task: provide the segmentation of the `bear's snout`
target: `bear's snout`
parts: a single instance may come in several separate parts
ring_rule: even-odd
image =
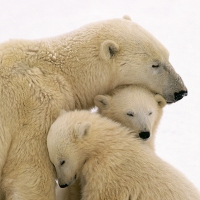
[[[187,96],[188,92],[186,91],[181,90],[180,92],[175,92],[174,95],[175,101],[177,101],[181,99],[185,96]]]
[[[149,138],[150,136],[150,132],[140,132],[139,135],[140,138],[144,139],[144,140]]]

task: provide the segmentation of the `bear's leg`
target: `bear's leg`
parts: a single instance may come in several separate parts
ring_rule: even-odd
[[[18,199],[23,200],[55,200],[55,180],[56,174],[52,164],[50,161],[48,152],[47,148],[46,137],[47,134],[38,130],[38,131],[33,131],[34,129],[33,127],[27,125],[27,128],[25,127],[20,131],[18,133],[10,146],[9,153],[5,164],[3,168],[2,179],[2,187],[5,192],[6,200],[14,200]],[[35,125],[35,130],[37,129]]]
[[[1,176],[3,167],[6,161],[7,156],[9,148],[10,148],[11,138],[11,136],[8,130],[7,131],[5,127],[4,129],[4,126],[0,124],[0,179],[1,181]]]
[[[21,165],[17,170],[14,166],[8,170],[5,169],[3,172],[2,181],[3,190],[5,191],[6,200],[14,200],[18,199],[23,200],[55,200],[55,180],[54,171],[51,166],[43,165],[42,167],[40,160],[38,160],[38,164],[37,165],[36,163],[34,167],[32,167],[27,164],[22,163],[22,167]],[[4,166],[7,167],[9,166]]]
[[[0,126],[0,153],[1,151],[0,156],[0,200],[4,200],[4,194],[2,188],[2,183],[1,185],[2,179],[2,174],[3,168],[6,162],[8,152],[10,147],[11,141],[11,136],[8,130],[7,131],[1,123]]]
[[[5,200],[5,197],[3,192],[0,187],[0,200]]]

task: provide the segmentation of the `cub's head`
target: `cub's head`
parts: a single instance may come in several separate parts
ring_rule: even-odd
[[[123,125],[128,127],[132,129],[137,133],[135,137],[141,138],[141,140],[145,140],[145,143],[149,144],[154,149],[154,142],[155,132],[162,115],[162,108],[166,105],[166,101],[161,95],[152,93],[151,91],[144,87],[137,85],[131,85],[129,86],[123,86],[115,89],[111,94],[107,95],[97,95],[94,100],[95,104],[98,108],[98,112],[104,116],[121,123]]]
[[[81,122],[77,121],[75,117],[75,113],[62,111],[61,115],[60,115],[52,125],[49,131],[47,139],[47,145],[50,159],[56,169],[59,186],[62,188],[64,188],[74,183],[79,176],[81,169],[85,162],[87,157],[87,153],[83,151],[82,144],[82,139],[87,135],[90,130],[91,124],[89,121]]]

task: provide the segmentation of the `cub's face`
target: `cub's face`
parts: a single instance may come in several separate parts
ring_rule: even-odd
[[[91,124],[90,122],[81,123],[77,123],[76,120],[72,119],[71,115],[64,111],[56,120],[51,126],[47,138],[47,145],[50,159],[54,166],[56,170],[58,182],[60,187],[63,188],[73,184],[77,180],[80,175],[80,171],[86,160],[87,155],[83,152],[83,148],[78,144],[82,144],[83,138],[89,131]]]
[[[76,114],[73,115],[73,112],[68,112],[62,111],[60,115],[51,126],[47,138],[47,146],[49,154],[50,159],[54,166],[56,170],[58,182],[60,187],[64,188],[71,185],[79,178],[81,170],[86,161],[88,157],[88,152],[83,150],[85,143],[84,143],[86,136],[90,133],[91,124],[89,121],[77,122]]]
[[[166,104],[166,102],[162,96],[154,94],[147,89],[142,87],[136,86],[129,86],[123,87],[117,89],[113,91],[112,95],[99,95],[95,97],[95,104],[98,108],[99,113],[132,129],[138,134],[134,136],[140,138],[143,140],[148,140],[152,137],[154,137],[154,133],[158,123],[160,120],[162,113],[162,109]]]
[[[54,166],[56,170],[58,182],[60,187],[63,188],[68,186],[74,183],[77,177],[77,168],[78,162],[77,164],[78,159],[76,159],[76,151],[72,151],[75,147],[73,144],[73,139],[71,136],[65,137],[63,137],[63,135],[67,135],[67,131],[61,130],[64,128],[62,125],[62,129],[58,126],[56,125],[58,121],[55,121],[52,125],[49,132],[47,139],[47,143],[49,155],[50,159]]]

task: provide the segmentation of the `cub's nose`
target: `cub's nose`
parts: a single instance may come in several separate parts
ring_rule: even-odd
[[[150,136],[150,132],[140,132],[139,135],[140,138],[144,139],[144,140],[149,138]]]
[[[58,185],[62,188],[68,187],[68,184],[60,185],[60,184]]]
[[[179,92],[175,92],[174,95],[175,101],[177,101],[181,99],[185,96],[187,96],[188,92],[187,91],[183,91],[183,90]]]

